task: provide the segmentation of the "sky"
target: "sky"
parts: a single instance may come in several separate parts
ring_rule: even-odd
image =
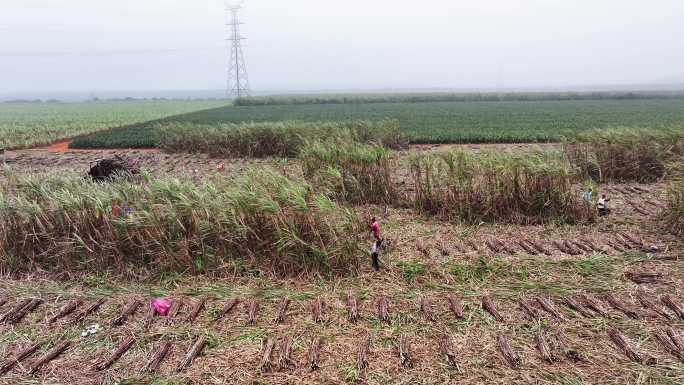
[[[415,1],[393,0],[245,0],[241,14],[245,57],[253,90],[341,90],[435,88],[471,89],[504,87],[557,87],[591,85],[618,85],[684,82],[684,0],[429,0]],[[219,0],[4,0],[0,12],[0,93],[56,91],[141,90],[189,90],[225,88],[226,80],[228,27],[224,1]]]

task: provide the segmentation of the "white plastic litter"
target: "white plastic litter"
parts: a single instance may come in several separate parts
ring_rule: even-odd
[[[95,324],[88,326],[81,334],[82,337],[86,337],[90,335],[93,335],[100,331],[101,328],[99,324]]]

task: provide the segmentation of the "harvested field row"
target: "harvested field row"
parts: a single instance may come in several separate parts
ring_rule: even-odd
[[[335,359],[326,353],[326,341],[317,336],[299,336],[296,341],[290,334],[279,337],[271,336],[263,338],[261,352],[251,358],[253,370],[263,373],[289,371],[299,367],[306,367],[310,371],[318,371],[327,359]],[[459,369],[460,363],[466,360],[460,353],[464,348],[449,334],[421,340],[406,334],[400,334],[391,338],[389,344],[380,344],[373,334],[365,334],[357,338],[358,347],[356,369],[362,372],[373,366],[374,362],[370,358],[377,350],[389,350],[402,368],[409,369],[420,359],[437,359],[437,357],[418,357],[413,349],[413,345],[433,345],[441,354],[440,360],[453,369]],[[41,343],[32,344],[7,357],[0,367],[0,377],[20,367],[19,371],[33,376],[52,361],[57,359],[70,360],[68,350],[77,348],[79,344],[68,341],[62,341],[54,344],[46,353],[32,361],[25,362],[39,350]],[[542,331],[530,336],[527,345],[534,346],[540,361],[553,364],[566,360],[571,362],[586,361],[582,352],[564,345],[562,335]],[[617,352],[623,354],[627,360],[646,365],[655,365],[659,358],[643,352],[633,340],[617,328],[609,327],[606,334]],[[513,345],[508,335],[499,333],[490,337],[501,355],[501,363],[515,369],[528,365],[530,358],[524,356],[520,347]],[[655,330],[653,336],[665,357],[671,357],[684,362],[684,349],[680,333],[672,327]],[[122,340],[113,352],[104,352],[92,369],[97,372],[110,369],[136,344],[142,344],[130,336]],[[182,372],[190,368],[195,361],[207,354],[207,337],[200,336],[193,339],[175,371]],[[149,359],[140,370],[145,372],[156,373],[175,345],[167,340],[151,344],[153,349]],[[521,338],[516,338],[518,345]],[[295,344],[301,348],[295,349]]]
[[[559,321],[569,320],[573,314],[588,318],[602,317],[619,318],[625,316],[635,319],[645,318],[651,316],[667,320],[684,320],[684,306],[675,296],[666,293],[659,297],[648,293],[642,286],[634,294],[643,309],[640,313],[630,299],[622,299],[612,294],[596,295],[584,293],[553,299],[545,297],[529,297],[523,296],[517,300],[518,305],[533,320],[541,319],[546,314]],[[260,303],[256,300],[243,301],[236,298],[224,302],[210,309],[207,298],[197,299],[190,307],[181,299],[174,300],[174,306],[166,317],[147,312],[144,316],[147,329],[158,320],[162,321],[160,326],[181,323],[193,325],[199,321],[203,312],[217,314],[212,319],[212,325],[221,322],[230,322],[229,318],[240,303],[244,303],[242,310],[246,317],[246,325],[257,325],[266,321],[260,311]],[[357,323],[364,305],[375,304],[376,320],[382,323],[391,324],[393,320],[392,307],[392,299],[382,294],[374,300],[362,301],[350,291],[344,310],[334,308],[334,304],[326,304],[320,296],[309,302],[311,322],[324,324],[332,322],[332,316],[342,315],[351,323]],[[451,293],[437,301],[435,297],[425,296],[420,297],[415,305],[415,310],[432,323],[441,319],[463,319],[464,300],[458,295]],[[101,299],[84,307],[81,300],[71,300],[55,312],[47,311],[43,318],[46,324],[72,324],[93,317],[97,310],[93,310],[94,305],[101,305]],[[497,299],[487,294],[481,297],[481,308],[491,315],[493,319],[501,323],[508,323],[512,320],[499,310]],[[110,322],[111,327],[122,326],[136,314],[142,303],[139,299],[134,299],[121,308],[118,316]],[[21,300],[0,318],[7,324],[17,324],[15,314],[28,314],[30,305],[42,300],[34,299]],[[295,319],[287,314],[290,303],[299,303],[284,297],[278,304],[276,315],[269,322],[275,324],[287,323]],[[647,273],[634,272],[626,274],[638,283],[645,283],[644,278],[639,281],[634,277],[652,277]],[[562,304],[573,312],[562,314],[553,302]],[[69,317],[54,317],[63,313],[67,307],[76,315]],[[39,315],[35,320],[42,323]]]
[[[651,188],[646,187],[637,185],[610,185],[608,186],[603,186],[602,191],[612,194],[632,195],[634,194],[638,195],[643,194],[647,194],[651,193]]]
[[[584,255],[608,255],[617,252],[633,251],[652,252],[650,244],[638,237],[622,232],[602,235],[601,240],[604,244],[587,239],[577,238],[549,240],[545,241],[526,238],[521,239],[504,241],[496,238],[468,239],[449,245],[442,242],[434,245],[430,245],[423,241],[416,241],[416,249],[425,256],[429,256],[432,249],[438,250],[442,256],[459,255],[487,252],[491,255],[529,255],[533,256],[540,255],[548,256],[556,254],[575,256]]]

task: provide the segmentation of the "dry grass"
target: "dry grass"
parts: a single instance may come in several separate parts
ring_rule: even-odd
[[[15,271],[29,271],[37,267],[65,272],[88,271],[115,271],[143,276],[147,273],[158,274],[165,271],[196,272],[212,271],[218,275],[232,274],[252,265],[277,274],[324,273],[341,273],[355,270],[358,263],[355,240],[360,229],[358,220],[353,212],[338,206],[325,196],[314,193],[312,187],[300,180],[288,178],[273,170],[252,170],[239,179],[221,178],[199,185],[187,180],[146,178],[132,184],[124,181],[105,185],[92,183],[74,176],[16,176],[9,171],[5,176],[7,182],[0,190],[0,241],[4,246],[0,253],[2,265]],[[134,210],[116,217],[112,211],[114,201],[125,202]]]
[[[675,128],[667,129],[627,129],[595,130],[577,134],[570,142],[565,145],[565,152],[571,162],[582,171],[584,175],[598,182],[630,182],[651,183],[659,180],[665,176],[667,171],[667,162],[672,160],[676,154],[681,154],[681,146],[680,141],[684,135],[681,128]]]
[[[473,153],[462,151],[445,151],[438,153],[416,155],[410,159],[411,174],[415,193],[413,203],[418,210],[435,215],[447,220],[475,223],[483,222],[503,222],[525,224],[547,223],[552,221],[568,223],[584,223],[594,220],[595,214],[593,208],[582,201],[574,187],[578,180],[577,175],[558,152],[537,152],[519,153],[493,152]]]
[[[660,213],[661,220],[667,231],[680,236],[684,235],[684,182],[678,181],[672,185],[668,191],[666,208]]]
[[[356,204],[374,203],[379,204],[396,204],[399,198],[392,175],[395,165],[392,152],[383,147],[375,145],[362,145],[346,142],[311,142],[303,148],[300,154],[300,158],[304,175],[318,189],[338,200],[345,201]]]
[[[155,127],[156,141],[159,147],[168,152],[206,153],[213,157],[245,157],[252,158],[275,157],[296,157],[308,141],[335,141],[365,143],[375,143],[389,148],[400,149],[408,146],[408,142],[400,131],[398,121],[386,119],[379,121],[302,122],[293,121],[275,122],[248,122],[237,124],[201,125],[190,123],[171,122],[160,124]]]

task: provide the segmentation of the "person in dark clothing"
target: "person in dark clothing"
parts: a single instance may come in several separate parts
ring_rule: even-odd
[[[371,221],[370,230],[375,240],[371,250],[372,262],[373,269],[378,272],[380,268],[379,263],[379,255],[380,251],[383,241],[381,234],[380,224],[374,216]]]

